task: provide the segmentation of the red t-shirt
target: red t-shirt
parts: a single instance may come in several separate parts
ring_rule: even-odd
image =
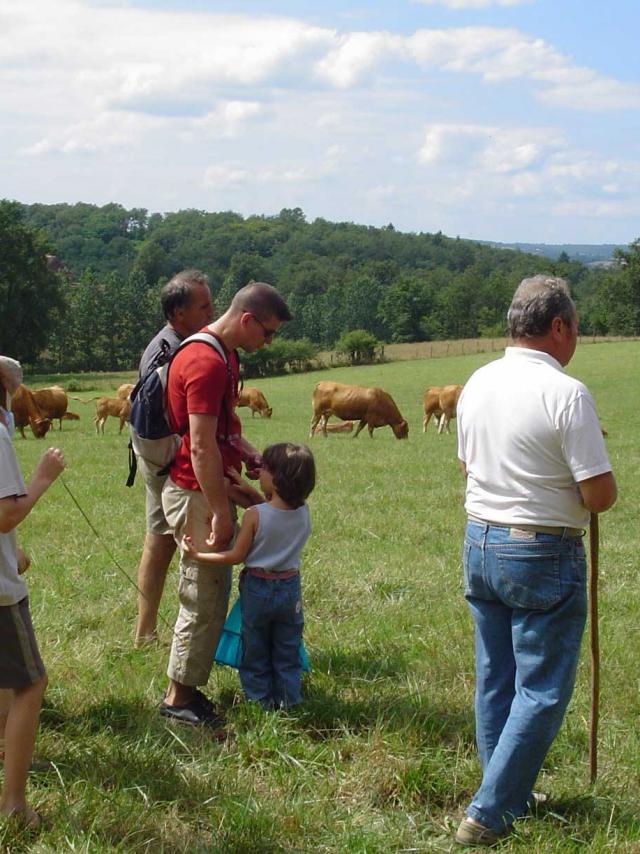
[[[231,465],[240,472],[242,463],[242,453],[238,445],[241,433],[241,422],[235,412],[239,374],[238,355],[225,349],[229,363],[228,368],[218,352],[209,345],[201,342],[193,342],[176,354],[170,366],[167,389],[167,406],[172,430],[182,435],[182,440],[169,472],[171,478],[179,487],[198,491],[200,487],[192,467],[189,428],[189,414],[203,414],[217,417],[217,441],[222,457],[225,473]]]

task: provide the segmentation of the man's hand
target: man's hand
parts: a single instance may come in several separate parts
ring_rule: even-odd
[[[245,459],[245,466],[247,477],[253,480],[258,479],[263,465],[263,462],[261,454],[257,453],[249,456]]]
[[[42,480],[48,484],[53,483],[62,472],[66,465],[64,457],[61,451],[56,448],[49,448],[42,456],[33,474],[33,478]]]
[[[234,527],[229,513],[223,514],[214,514],[211,523],[211,535],[207,540],[207,544],[213,547],[213,551],[223,551],[228,548],[233,536],[234,531]]]
[[[30,557],[19,547],[17,547],[16,552],[18,573],[21,575],[29,568],[31,561]]]

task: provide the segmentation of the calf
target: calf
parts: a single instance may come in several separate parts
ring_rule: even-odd
[[[423,425],[423,432],[426,432],[429,421],[433,415],[438,423],[438,434],[442,434],[446,430],[450,434],[449,425],[450,420],[456,417],[457,405],[463,386],[451,384],[443,387],[430,387],[424,392],[423,407],[424,412]]]
[[[257,411],[263,417],[270,418],[272,414],[272,409],[268,404],[264,394],[257,388],[251,387],[241,389],[238,398],[237,406],[242,407],[246,406],[250,408],[252,412],[252,418]]]
[[[129,398],[130,394],[134,387],[134,383],[124,383],[117,388],[116,395],[117,398],[125,400]]]
[[[327,433],[343,433],[341,432],[349,433],[353,431],[354,424],[353,421],[348,421],[337,423],[328,424],[325,419],[324,423],[319,423],[314,429],[314,436],[326,430]]]
[[[117,417],[120,421],[120,426],[119,433],[123,431],[124,424],[128,421],[130,413],[131,405],[128,399],[125,400],[117,398],[100,397],[96,401],[96,414],[94,419],[97,433],[104,432],[104,425],[108,416]]]

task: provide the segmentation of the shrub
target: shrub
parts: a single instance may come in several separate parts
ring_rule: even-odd
[[[382,345],[372,334],[365,330],[361,329],[357,329],[344,333],[335,345],[335,349],[337,353],[345,354],[353,365],[369,363],[376,361],[376,350],[381,356]]]
[[[250,354],[244,352],[241,356],[244,377],[249,378],[270,376],[289,372],[296,373],[310,370],[314,367],[313,362],[319,351],[319,347],[307,339],[289,340],[282,338],[276,338],[270,345]]]

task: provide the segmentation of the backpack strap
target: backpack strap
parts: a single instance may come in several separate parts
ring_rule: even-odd
[[[209,332],[197,332],[185,338],[171,356],[167,370],[167,378],[165,393],[167,393],[168,387],[169,370],[177,353],[190,343],[196,342],[205,343],[212,347],[221,357],[227,369],[227,384],[223,401],[226,417],[226,436],[227,442],[229,434],[230,414],[227,398],[227,392],[233,388],[233,378],[232,371],[225,347],[218,337],[214,334]]]

